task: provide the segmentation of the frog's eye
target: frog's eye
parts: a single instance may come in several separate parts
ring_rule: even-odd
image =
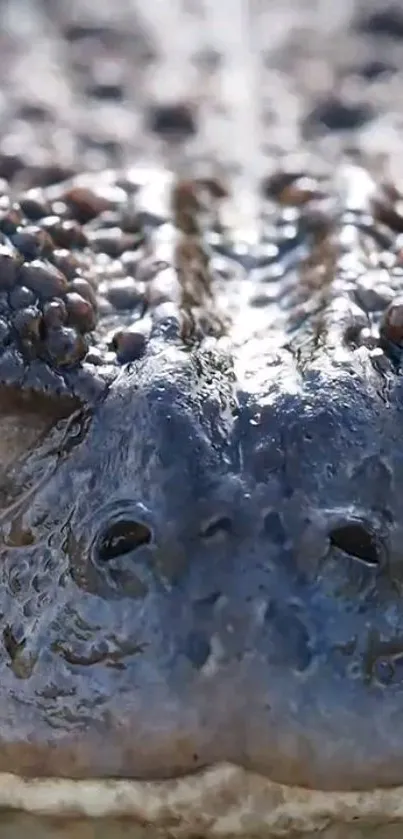
[[[116,521],[109,525],[104,531],[99,541],[97,549],[98,559],[102,564],[118,557],[129,553],[144,545],[149,544],[152,538],[152,533],[148,526],[143,523],[137,521],[124,519]]]
[[[353,558],[360,560],[368,565],[373,567],[381,564],[381,552],[379,542],[375,535],[363,522],[355,521],[350,521],[333,528],[329,534],[330,544],[334,547],[339,549]]]

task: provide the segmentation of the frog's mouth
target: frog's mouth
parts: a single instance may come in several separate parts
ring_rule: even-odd
[[[106,780],[72,780],[57,778],[30,779],[6,773],[0,773],[0,808],[51,817],[105,819],[124,818],[156,830],[163,835],[186,837],[241,836],[285,836],[297,831],[310,834],[336,823],[340,825],[403,823],[403,787],[383,788],[357,792],[312,790],[275,783],[261,775],[227,764],[220,764],[192,775],[160,781]]]

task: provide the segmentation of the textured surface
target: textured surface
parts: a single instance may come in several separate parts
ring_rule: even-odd
[[[213,44],[207,25],[219,11],[193,3],[178,37],[173,10],[155,17],[134,3],[2,3],[1,7],[0,174],[0,507],[0,771],[38,777],[170,779],[225,761],[256,773],[263,818],[232,830],[250,835],[268,828],[276,790],[304,788],[309,811],[328,790],[354,794],[352,819],[393,821],[402,817],[388,791],[403,782],[402,437],[401,350],[403,346],[403,193],[399,139],[403,17],[399,8],[372,3],[341,4],[257,3],[250,7],[250,29],[237,44],[235,26]],[[333,826],[349,799],[324,797],[327,821],[298,821],[292,797],[285,832]],[[196,834],[199,818],[196,807],[172,828]],[[239,770],[246,812],[251,812],[247,777]],[[247,72],[254,92],[243,97],[241,82]],[[212,48],[224,52],[224,80]],[[167,43],[176,47],[176,68],[171,63]]]

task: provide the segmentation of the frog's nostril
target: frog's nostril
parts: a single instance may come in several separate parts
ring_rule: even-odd
[[[268,511],[264,518],[264,532],[272,541],[275,545],[284,545],[287,539],[286,533],[280,515],[274,511]]]
[[[231,534],[233,527],[233,522],[229,516],[218,516],[212,518],[205,522],[200,530],[200,534],[201,538],[207,541],[218,539]]]
[[[381,553],[379,544],[375,534],[371,532],[367,526],[361,522],[349,522],[332,529],[329,534],[330,544],[334,547],[339,549],[352,557],[360,560],[373,567],[381,564]]]

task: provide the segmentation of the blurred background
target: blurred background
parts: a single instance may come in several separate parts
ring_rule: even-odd
[[[284,160],[286,165],[308,166],[314,170],[337,158],[347,148],[374,157],[391,156],[393,168],[400,171],[402,142],[403,3],[390,4],[384,0],[224,0],[16,0],[0,0],[0,176],[26,186],[59,180],[81,170],[120,166],[146,159],[166,162],[175,167],[194,166],[196,161],[212,162],[251,183]]]

